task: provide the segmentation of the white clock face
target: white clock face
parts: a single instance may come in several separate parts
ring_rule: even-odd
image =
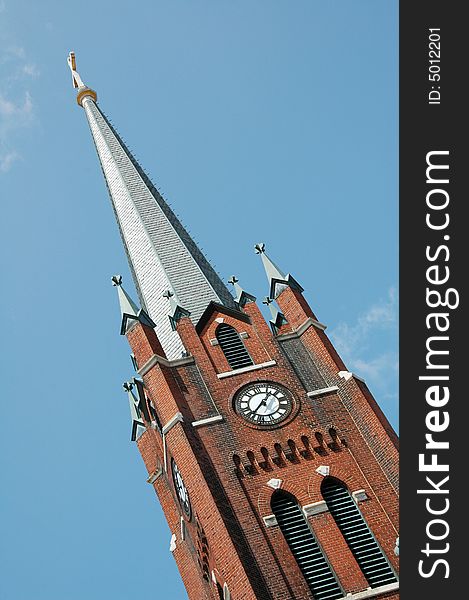
[[[174,460],[175,459],[171,459],[171,465],[174,485],[176,490],[179,501],[188,519],[192,518],[191,517],[191,506],[189,496],[180,472]]]
[[[241,391],[236,398],[235,403],[235,408],[237,413],[250,422],[257,425],[266,426],[277,424],[287,418],[291,412],[293,404],[291,395],[282,387],[276,384],[265,382],[258,382],[248,386]]]

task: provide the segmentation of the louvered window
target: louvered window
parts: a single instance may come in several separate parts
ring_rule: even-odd
[[[216,337],[225,356],[231,368],[236,369],[253,365],[253,362],[246,349],[237,331],[232,326],[222,323],[217,328],[216,333]]]
[[[392,583],[397,581],[395,574],[364,519],[356,503],[343,483],[333,478],[326,478],[323,482],[321,489],[323,497],[336,523],[369,584],[373,588]]]
[[[272,495],[271,507],[283,534],[297,563],[311,590],[315,600],[335,600],[344,596],[341,590],[333,572],[315,538],[295,498],[291,495],[283,491],[277,491]]]

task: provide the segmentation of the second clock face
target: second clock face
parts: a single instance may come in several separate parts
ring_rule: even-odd
[[[191,517],[191,505],[188,493],[178,467],[173,459],[171,459],[171,463],[173,479],[174,484],[177,494],[180,503],[186,516],[190,519]]]
[[[277,424],[287,418],[291,412],[293,405],[292,397],[284,388],[276,384],[267,382],[257,382],[246,387],[238,394],[235,400],[235,409],[237,413],[248,421],[256,425],[267,426]]]

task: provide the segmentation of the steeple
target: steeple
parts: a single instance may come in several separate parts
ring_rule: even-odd
[[[155,324],[156,332],[168,359],[180,358],[185,349],[178,334],[173,328],[169,316],[169,302],[163,295],[168,290],[172,290],[178,299],[178,303],[189,313],[195,325],[211,301],[236,309],[235,302],[225,285],[133,156],[97,104],[97,93],[85,86],[76,70],[75,55],[70,53],[68,61],[72,74],[73,86],[78,89],[77,101],[84,108],[104,175],[132,274],[142,307]]]
[[[122,286],[121,276],[113,276],[121,308],[121,331],[131,346],[134,367],[139,376],[124,384],[130,408],[131,435],[145,463],[148,479],[158,497],[172,535],[170,549],[179,568],[190,600],[300,598],[337,599],[371,597],[398,600],[397,561],[397,440],[365,383],[347,370],[301,292],[301,286],[266,256],[264,243],[257,245],[270,285],[265,303],[271,312],[270,329],[254,297],[245,291],[234,275],[229,282],[234,288],[231,295],[97,106],[96,93],[82,83],[72,54],[69,61],[79,103],[87,115],[139,296],[135,303]],[[358,536],[349,535],[348,522],[360,530]]]

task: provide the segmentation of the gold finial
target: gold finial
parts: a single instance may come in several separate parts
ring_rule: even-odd
[[[77,103],[82,107],[82,101],[84,97],[89,96],[95,101],[97,100],[97,95],[95,91],[85,85],[82,80],[80,76],[76,70],[76,59],[75,54],[72,50],[69,54],[67,61],[71,71],[72,79],[72,83],[74,88],[78,89],[77,99]]]

